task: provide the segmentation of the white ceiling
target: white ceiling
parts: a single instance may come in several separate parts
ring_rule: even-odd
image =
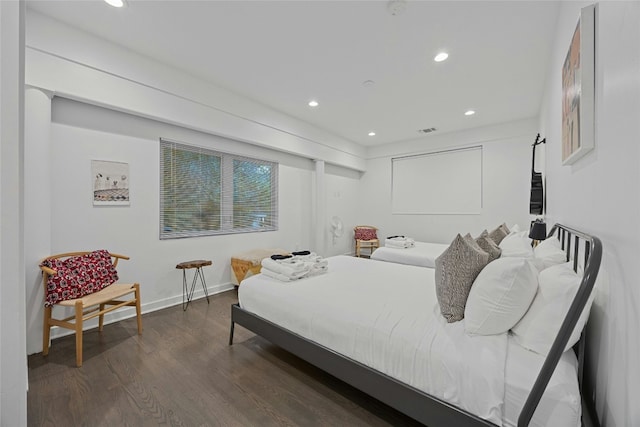
[[[100,0],[79,1],[27,1],[29,8],[175,67],[362,145],[375,145],[430,136],[418,133],[418,129],[436,127],[439,133],[465,129],[537,116],[544,86],[559,3],[546,1],[407,1],[405,12],[394,16],[389,13],[387,1],[239,1],[151,1],[129,0],[125,8],[115,9]],[[451,54],[446,62],[434,63],[433,58],[441,49]],[[320,104],[315,110],[306,105],[310,99],[317,99]],[[470,108],[478,112],[468,118],[463,113]],[[375,81],[371,86],[362,85],[365,80]],[[368,131],[376,131],[376,137],[367,136]]]

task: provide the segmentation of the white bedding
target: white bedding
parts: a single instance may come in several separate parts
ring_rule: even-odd
[[[376,260],[424,267],[435,268],[435,259],[450,245],[444,244],[416,242],[414,247],[404,249],[388,247],[380,247],[373,252],[370,258]]]
[[[563,353],[560,360],[532,419],[530,425],[542,427],[568,426],[579,427],[581,423],[581,403],[577,379],[578,364],[577,359],[572,349]],[[505,399],[503,425],[511,427],[517,426],[517,419],[533,385],[537,375],[544,361],[543,357],[522,347],[510,335],[508,346],[505,379]]]
[[[329,270],[327,274],[291,282],[281,282],[260,274],[246,279],[238,290],[241,307],[287,329],[436,397],[440,398],[499,425],[515,425],[520,409],[537,374],[533,367],[541,365],[543,358],[520,347],[506,335],[468,337],[464,332],[464,321],[448,324],[439,313],[435,291],[434,269],[389,263],[380,263],[358,258],[340,256],[329,258]],[[575,364],[566,353],[557,371],[550,384],[551,392],[546,393],[539,407],[551,411],[554,418],[550,420],[548,414],[537,410],[531,425],[579,425],[580,409]]]

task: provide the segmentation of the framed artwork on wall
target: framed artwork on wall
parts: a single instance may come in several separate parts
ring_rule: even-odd
[[[129,167],[128,163],[99,160],[91,160],[91,166],[93,197],[93,206],[118,205],[130,205],[129,192],[129,186],[130,182],[129,175]]]
[[[572,37],[562,70],[562,161],[563,165],[573,164],[594,148],[595,86],[595,45],[596,23],[596,5],[591,5],[582,9],[578,23]]]

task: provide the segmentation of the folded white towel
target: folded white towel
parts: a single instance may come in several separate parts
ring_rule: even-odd
[[[265,258],[262,262],[262,267],[261,272],[267,276],[283,281],[291,281],[300,279],[306,277],[322,274],[328,271],[328,261],[314,253],[307,255],[300,255],[281,260],[274,260],[270,258]]]
[[[318,275],[323,274],[328,272],[328,264],[323,264],[325,265],[315,265],[305,277],[309,277]]]
[[[274,260],[270,258],[266,258],[261,261],[262,266],[270,269],[278,273],[283,272],[283,274],[296,273],[304,272],[307,268],[302,261],[294,261],[293,258],[289,258],[281,260]]]
[[[405,247],[405,243],[403,242],[396,242],[392,240],[387,239],[385,242],[385,247],[399,248],[403,248]]]
[[[292,280],[298,280],[296,279],[292,279],[289,277],[285,275],[277,273],[265,268],[262,268],[261,271],[262,274],[269,277],[285,282],[288,282]]]
[[[396,237],[387,238],[386,241],[399,242],[406,242],[415,243],[414,239],[409,237],[400,236],[396,236]]]
[[[263,269],[267,269],[273,272],[287,276],[293,279],[301,277],[308,273],[308,268],[303,261],[289,262],[281,262],[274,260],[270,258],[264,258],[261,263]],[[289,259],[281,261],[289,261]]]
[[[315,252],[311,252],[310,254],[306,255],[295,255],[291,258],[290,259],[294,261],[298,261],[313,262],[317,261],[322,260],[322,257],[317,255]]]
[[[292,278],[288,276],[274,272],[268,269],[264,268],[261,269],[261,273],[267,276],[283,282],[293,282],[298,280],[315,276],[329,272],[328,271],[328,266],[321,267],[317,267],[312,269],[303,276],[301,277]]]
[[[402,249],[410,248],[415,246],[415,242],[414,239],[410,238],[393,238],[391,239],[386,239],[385,242],[385,247],[395,248]]]
[[[316,261],[305,261],[304,263],[307,270],[310,270],[314,268],[319,268],[328,266],[328,261],[325,259],[320,259]]]

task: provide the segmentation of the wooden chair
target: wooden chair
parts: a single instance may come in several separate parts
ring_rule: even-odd
[[[377,227],[362,225],[354,227],[355,249],[355,253],[357,257],[361,257],[361,249],[369,249],[370,251],[369,257],[373,252],[373,251],[379,247],[379,240],[377,236]]]
[[[50,330],[52,326],[57,326],[75,331],[76,343],[76,365],[81,368],[83,359],[82,353],[83,343],[83,326],[84,322],[99,316],[99,331],[103,331],[103,320],[104,314],[127,306],[134,306],[136,310],[138,334],[142,334],[142,326],[139,283],[123,284],[114,283],[97,292],[75,299],[61,301],[55,304],[64,307],[72,307],[76,310],[74,315],[61,319],[52,318],[53,306],[45,306],[43,326],[43,356],[47,355],[49,350]],[[58,271],[40,264],[43,275],[43,281],[46,299],[47,291],[47,283],[49,276],[56,275]],[[41,264],[46,260],[75,257],[91,253],[87,251],[66,253],[50,256],[42,260]],[[113,266],[116,267],[120,259],[129,260],[127,256],[109,253],[112,258]],[[120,298],[133,293],[132,299],[122,300]]]

